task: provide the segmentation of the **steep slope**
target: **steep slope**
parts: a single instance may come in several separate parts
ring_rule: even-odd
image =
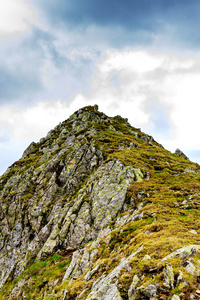
[[[1,288],[0,299],[99,299],[122,299],[126,300],[141,299],[199,299],[200,291],[200,249],[199,236],[200,214],[199,210],[200,200],[200,165],[191,162],[179,151],[173,154],[166,150],[151,137],[134,128],[124,119],[119,116],[112,118],[100,113],[97,106],[89,106],[77,111],[67,120],[60,124],[37,143],[32,143],[25,151],[21,159],[13,164],[0,179],[0,282]]]

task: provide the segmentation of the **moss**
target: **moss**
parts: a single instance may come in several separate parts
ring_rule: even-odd
[[[128,299],[128,291],[133,279],[133,278],[132,274],[125,269],[122,269],[120,274],[118,282],[118,286],[122,299]]]
[[[69,266],[70,258],[65,258],[60,255],[56,254],[54,256],[50,257],[45,261],[40,261],[32,265],[25,270],[19,278],[15,279],[11,282],[4,286],[0,292],[0,297],[2,300],[7,299],[9,294],[14,287],[20,280],[24,280],[27,283],[23,290],[26,297],[26,299],[44,299],[42,290],[41,285],[44,282],[49,282],[54,281],[57,279],[60,284],[66,270],[66,266]],[[20,297],[15,300],[21,299]]]

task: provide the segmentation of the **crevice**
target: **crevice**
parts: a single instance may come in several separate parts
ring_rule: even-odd
[[[63,168],[64,167],[59,164],[57,164],[55,168],[56,175],[55,182],[59,187],[63,187],[65,183],[62,182],[59,177],[60,177],[60,175],[63,169]]]
[[[46,285],[47,285],[49,281],[44,279],[42,283],[38,286],[40,292]]]

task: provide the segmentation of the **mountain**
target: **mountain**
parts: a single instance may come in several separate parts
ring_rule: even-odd
[[[32,143],[24,152],[21,159],[12,164],[0,178],[0,299],[49,299],[71,300],[76,299],[99,300],[170,299],[174,300],[187,299],[200,299],[200,177],[200,166],[192,162],[179,150],[173,154],[165,149],[150,136],[131,126],[127,120],[119,116],[109,117],[98,111],[97,105],[83,108],[74,113],[70,118],[57,126],[37,143]]]

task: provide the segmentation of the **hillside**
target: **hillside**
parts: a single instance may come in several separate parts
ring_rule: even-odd
[[[118,116],[111,118],[98,111],[97,105],[83,108],[74,113],[70,118],[57,126],[37,143],[32,143],[24,152],[22,158],[14,163],[0,178],[0,299],[37,299],[51,300],[55,299],[66,300],[80,299],[95,300],[123,300],[162,299],[167,300],[200,299],[200,166],[190,161],[179,151],[173,154],[165,149],[150,136],[131,126],[127,120]]]

